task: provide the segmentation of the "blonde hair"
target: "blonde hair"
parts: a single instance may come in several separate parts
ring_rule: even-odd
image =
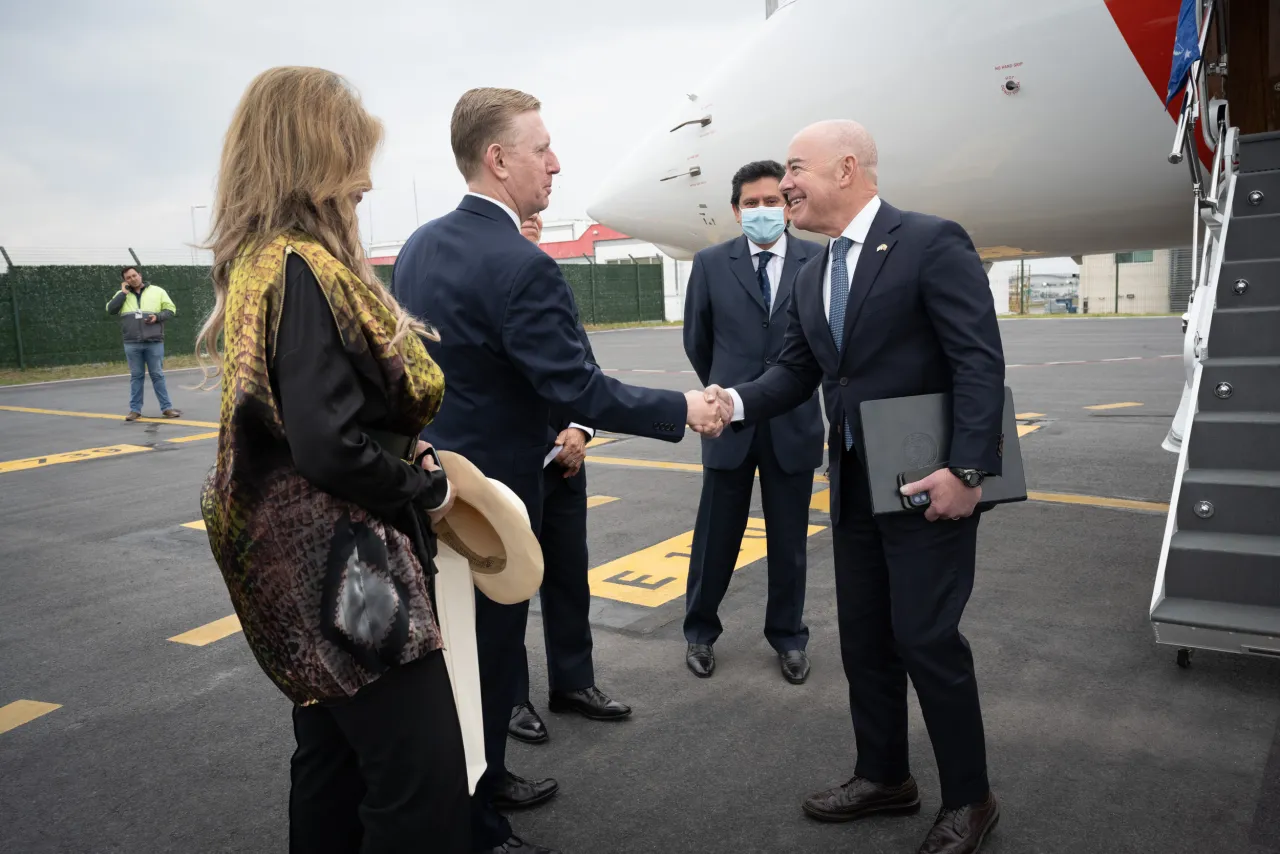
[[[475,178],[483,165],[485,153],[491,144],[502,141],[509,135],[513,118],[525,112],[540,110],[540,101],[533,96],[518,90],[497,88],[474,88],[463,94],[455,106],[451,121],[451,144],[457,165],[464,178],[469,181]]]
[[[403,310],[369,264],[360,240],[355,197],[371,188],[371,162],[384,133],[381,122],[365,111],[356,92],[341,76],[321,68],[279,67],[265,71],[250,83],[235,112],[224,140],[209,238],[204,247],[214,251],[212,277],[216,304],[196,339],[196,351],[208,380],[218,377],[223,364],[217,343],[225,324],[226,302],[231,269],[240,250],[265,245],[286,231],[297,230],[309,235],[361,280],[397,319],[393,345],[411,331],[438,341],[434,334]]]

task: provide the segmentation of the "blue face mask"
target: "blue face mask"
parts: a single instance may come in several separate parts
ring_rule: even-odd
[[[742,226],[743,232],[750,240],[759,245],[769,244],[777,240],[786,227],[783,208],[778,207],[741,208]]]

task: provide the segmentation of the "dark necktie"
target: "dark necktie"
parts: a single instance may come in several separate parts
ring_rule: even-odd
[[[831,254],[830,271],[830,308],[829,319],[830,329],[835,345],[842,356],[843,344],[843,333],[848,295],[850,285],[847,264],[847,255],[854,242],[850,238],[842,236],[833,243]],[[843,432],[845,449],[850,450],[853,443],[851,426],[846,412]]]
[[[770,260],[775,255],[768,251],[761,251],[758,255],[757,277],[764,303],[767,311],[771,308],[771,291],[767,268]]]

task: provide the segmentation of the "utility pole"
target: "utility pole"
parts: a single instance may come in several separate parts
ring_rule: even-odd
[[[1119,270],[1120,268],[1119,255],[1117,254],[1113,256],[1115,268],[1114,314],[1119,314]]]
[[[416,187],[416,175],[413,180],[413,187],[415,211],[415,220],[416,226],[420,226],[421,224],[418,205],[418,197]]]
[[[207,205],[191,205],[190,211],[192,234],[192,266],[196,265],[197,261],[195,246],[199,243],[197,235],[194,214],[195,209],[207,209]]]

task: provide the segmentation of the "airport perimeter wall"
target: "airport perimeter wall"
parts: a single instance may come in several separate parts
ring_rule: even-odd
[[[124,357],[118,319],[106,313],[105,305],[120,288],[119,266],[18,265],[0,274],[0,367],[19,368],[122,361]],[[664,320],[662,265],[609,264],[560,266],[574,292],[584,325]],[[146,280],[166,290],[179,310],[165,328],[166,353],[193,353],[195,336],[214,303],[208,267],[185,265],[145,265],[139,268]],[[384,281],[390,282],[391,266],[375,268]]]

